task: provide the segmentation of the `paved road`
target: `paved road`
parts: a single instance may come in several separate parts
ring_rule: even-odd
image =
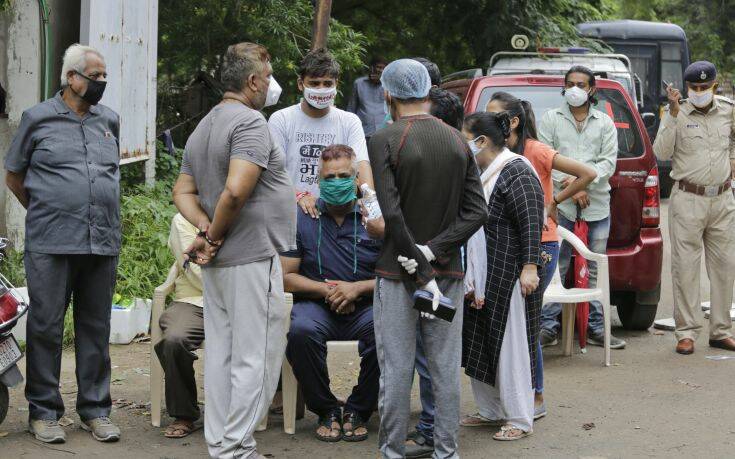
[[[502,443],[491,440],[492,431],[485,429],[462,429],[459,434],[462,458],[514,457],[533,458],[606,457],[700,457],[723,458],[735,456],[735,435],[733,385],[735,381],[735,361],[711,361],[704,357],[721,353],[707,348],[705,335],[699,342],[698,352],[692,356],[679,356],[673,352],[674,340],[672,333],[657,334],[653,331],[629,332],[616,328],[613,332],[629,341],[627,349],[613,352],[613,367],[602,368],[602,349],[592,347],[586,355],[576,353],[570,358],[562,356],[558,348],[546,349],[546,394],[550,416],[536,423],[534,436],[517,442]],[[41,446],[23,431],[27,413],[20,389],[13,389],[10,417],[0,428],[10,434],[0,440],[0,457],[43,457],[172,458],[204,457],[206,452],[201,431],[184,440],[168,440],[161,437],[159,429],[151,428],[146,410],[120,406],[112,416],[123,428],[123,441],[113,445],[100,445],[78,429],[78,422],[67,428],[70,440],[66,445]],[[371,438],[362,444],[326,444],[313,439],[312,432],[315,416],[308,416],[297,424],[297,436],[284,435],[280,418],[273,415],[269,430],[256,435],[263,452],[278,458],[332,458],[336,459],[376,457],[376,417],[371,420]],[[148,344],[113,346],[113,399],[122,399],[119,405],[131,402],[148,402]],[[346,394],[353,383],[358,364],[353,355],[336,353],[329,358],[337,394]],[[75,385],[72,352],[65,352],[62,376],[62,391],[68,407],[73,407]],[[670,316],[672,307],[667,246],[660,317]],[[462,403],[463,412],[473,412],[473,402],[466,378],[463,382]],[[415,393],[412,408],[414,419],[419,409]],[[585,431],[582,425],[594,423],[594,428]],[[708,292],[704,290],[703,299],[709,298]],[[701,285],[707,287],[706,276]]]

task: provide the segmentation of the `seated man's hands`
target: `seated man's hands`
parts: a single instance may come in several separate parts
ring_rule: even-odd
[[[335,313],[345,315],[354,312],[355,308],[355,303],[359,298],[361,294],[360,288],[356,283],[341,281],[336,281],[326,280],[329,289],[325,299],[331,310]]]

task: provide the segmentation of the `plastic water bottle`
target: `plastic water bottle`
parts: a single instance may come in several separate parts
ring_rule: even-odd
[[[372,189],[370,187],[367,183],[363,183],[360,187],[362,193],[363,199],[363,203],[368,213],[367,219],[370,220],[376,219],[382,216],[378,201],[376,192]]]

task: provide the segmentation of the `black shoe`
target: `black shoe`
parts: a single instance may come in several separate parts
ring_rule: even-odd
[[[433,456],[434,450],[433,440],[426,438],[420,431],[414,431],[407,436],[407,442],[410,441],[414,444],[407,444],[405,448],[405,459],[411,459],[430,458]]]
[[[545,329],[541,329],[540,334],[540,339],[541,347],[554,346],[558,344],[557,334],[552,331]]]

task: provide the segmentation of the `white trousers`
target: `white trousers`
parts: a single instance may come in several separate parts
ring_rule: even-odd
[[[219,268],[206,268],[202,270],[204,293],[204,326],[205,330],[204,385],[205,399],[204,432],[210,456],[214,458],[248,458],[256,454],[256,445],[253,434],[268,409],[276,390],[286,345],[286,313],[281,266],[277,256],[272,258],[239,266]]]
[[[479,414],[487,419],[498,420],[503,420],[524,431],[532,431],[534,411],[534,393],[532,383],[529,349],[527,340],[525,310],[525,301],[521,293],[520,284],[517,280],[513,292],[498,364],[498,370],[495,387],[471,378],[471,386],[478,409]]]

